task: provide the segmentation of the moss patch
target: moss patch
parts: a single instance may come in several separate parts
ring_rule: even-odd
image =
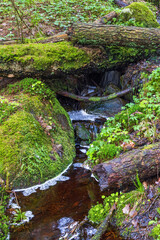
[[[55,69],[61,69],[67,71],[67,70],[76,69],[82,67],[89,62],[89,58],[88,56],[84,51],[72,46],[72,44],[67,42],[61,42],[59,43],[54,43],[40,44],[42,43],[37,44],[31,43],[33,44],[16,45],[4,46],[0,46],[0,60],[5,62],[8,61],[13,61],[18,62],[25,66],[26,65],[30,65],[37,70],[45,70],[50,67],[54,68]]]
[[[122,10],[121,14],[120,15],[120,19],[124,22],[129,20],[130,19],[134,19],[134,21],[138,24],[143,24],[143,27],[152,27],[156,28],[160,26],[157,21],[155,16],[151,10],[147,7],[145,3],[139,2],[134,2]]]
[[[75,154],[74,147],[74,135],[70,120],[68,115],[55,97],[53,92],[46,87],[41,81],[31,79],[24,79],[18,84],[11,85],[2,93],[5,97],[8,92],[12,93],[8,99],[8,104],[10,104],[13,99],[18,105],[17,109],[9,114],[4,118],[0,127],[0,175],[4,180],[9,172],[9,177],[10,183],[12,183],[14,187],[21,187],[30,186],[49,179],[52,178],[64,170],[72,161]],[[36,85],[36,81],[38,82],[38,88]],[[23,90],[21,89],[23,85]]]

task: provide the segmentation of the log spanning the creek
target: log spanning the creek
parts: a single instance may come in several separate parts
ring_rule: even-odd
[[[98,24],[84,24],[78,23],[80,24],[75,24],[74,27],[72,35],[72,41],[87,45],[101,45],[106,46],[111,45],[129,47],[135,48],[160,49],[160,29],[156,28],[146,28],[127,26],[112,25]]]
[[[95,102],[100,101],[98,102],[110,100],[116,98],[116,97],[120,97],[125,95],[128,94],[128,93],[133,91],[133,88],[129,88],[127,89],[126,89],[122,91],[112,94],[108,95],[109,96],[99,97],[86,97],[78,95],[64,91],[60,91],[56,92],[58,94],[62,96],[64,96],[78,101],[89,102]]]
[[[154,176],[158,176],[158,175],[160,171],[160,142],[156,143],[135,149],[120,155],[119,157],[107,162],[102,163],[95,166],[92,170],[94,174],[98,176],[99,180],[99,183],[101,190],[112,189],[120,189],[127,186],[132,185],[135,180],[137,172],[141,181],[143,181],[149,178]]]

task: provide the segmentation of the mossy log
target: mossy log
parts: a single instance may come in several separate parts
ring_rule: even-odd
[[[159,174],[160,168],[160,142],[159,142],[136,149],[130,151],[126,153],[120,155],[119,157],[109,161],[96,165],[93,169],[93,173],[97,175],[99,179],[99,182],[101,190],[112,189],[120,189],[125,187],[129,185],[133,185],[133,181],[135,181],[136,174],[138,173],[138,175],[141,181],[143,181],[153,176],[155,176]]]
[[[156,49],[160,48],[160,29],[156,28],[146,28],[136,27],[126,26],[110,25],[96,24],[98,25],[92,24],[84,24],[78,23],[80,24],[75,24],[72,37],[72,41],[77,42],[82,44],[95,45],[101,45],[106,46],[111,45],[128,47],[137,48]]]
[[[132,91],[133,91],[133,88],[129,88],[127,89],[126,89],[122,91],[108,95],[109,96],[99,97],[87,97],[81,96],[71,93],[64,91],[58,91],[57,94],[73,99],[78,101],[89,102],[95,102],[99,101],[100,102],[109,100],[119,97],[123,96],[127,94]]]

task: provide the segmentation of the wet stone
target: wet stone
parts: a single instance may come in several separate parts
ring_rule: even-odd
[[[90,138],[90,133],[89,132],[85,127],[83,123],[78,123],[75,128],[75,133],[76,137],[82,140],[89,140]]]
[[[148,217],[145,217],[140,220],[140,225],[139,223],[140,227],[144,228],[142,227],[147,227],[150,220]]]

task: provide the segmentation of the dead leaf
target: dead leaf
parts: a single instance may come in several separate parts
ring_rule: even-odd
[[[130,204],[126,204],[124,208],[122,209],[123,213],[128,215],[130,210]]]

